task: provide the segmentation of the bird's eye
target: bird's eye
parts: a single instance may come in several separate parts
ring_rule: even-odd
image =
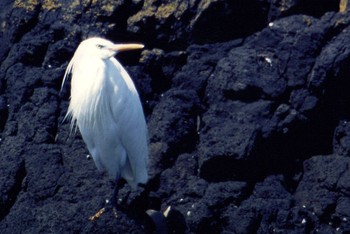
[[[105,47],[105,46],[99,44],[95,45],[97,46],[97,48],[101,49]]]

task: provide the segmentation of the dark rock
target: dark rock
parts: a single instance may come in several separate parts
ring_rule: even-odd
[[[339,125],[335,130],[333,142],[333,150],[334,154],[342,156],[350,156],[350,138],[349,134],[350,132],[349,123],[346,121],[341,121],[339,124]]]
[[[274,22],[274,24],[249,38],[242,46],[234,47],[222,58],[218,61],[212,73],[207,79],[207,83],[205,91],[205,99],[209,106],[202,116],[203,123],[198,148],[202,156],[199,161],[201,168],[201,176],[209,180],[231,179],[237,178],[237,174],[246,179],[259,178],[269,171],[268,166],[262,170],[258,168],[253,168],[256,172],[254,176],[245,175],[245,164],[250,166],[251,162],[237,162],[237,160],[257,160],[266,166],[274,153],[266,150],[266,146],[263,146],[265,151],[262,155],[258,143],[269,139],[276,134],[282,134],[286,140],[292,138],[294,132],[289,130],[290,126],[295,127],[297,123],[302,124],[317,110],[319,100],[307,88],[299,89],[306,85],[306,78],[310,71],[315,60],[315,55],[322,45],[322,40],[326,35],[331,26],[326,24],[319,24],[332,16],[327,15],[319,22],[312,17],[300,16],[294,16]],[[284,160],[288,161],[289,156],[285,155]],[[293,144],[291,141],[283,144]],[[276,155],[279,159],[282,155]]]
[[[146,212],[149,219],[145,222],[145,229],[147,233],[154,233],[167,234],[167,224],[166,220],[164,216],[161,212],[153,210],[147,210]]]
[[[269,176],[264,181],[256,184],[250,196],[239,204],[231,204],[225,207],[225,211],[222,212],[222,217],[224,225],[223,228],[226,232],[241,233],[261,233],[274,232],[274,225],[281,225],[281,218],[286,216],[284,213],[290,209],[292,204],[292,197],[283,184],[284,180],[282,176]]]
[[[268,18],[270,22],[278,18],[281,18],[289,15],[298,14],[304,14],[319,17],[329,11],[338,11],[339,7],[339,1],[331,1],[323,0],[319,1],[313,0],[300,1],[296,0],[284,1],[279,0],[271,1],[269,11]]]
[[[257,1],[221,1],[203,0],[198,5],[197,13],[191,23],[191,36],[195,43],[203,43],[223,41],[236,38],[241,38],[251,34],[261,28],[266,24],[267,2],[259,0]]]
[[[157,192],[163,199],[163,204],[170,204],[181,212],[185,217],[188,225],[192,232],[201,233],[205,230],[210,232],[222,226],[218,221],[218,216],[221,210],[225,208],[229,204],[233,203],[238,204],[246,195],[249,190],[247,183],[243,182],[225,182],[209,184],[196,176],[197,172],[197,167],[196,158],[187,154],[185,154],[178,157],[174,168],[165,170],[161,175],[160,182],[160,187]]]
[[[4,129],[4,127],[7,121],[8,117],[8,109],[5,98],[0,96],[0,131],[1,133]]]
[[[0,188],[1,186],[0,209],[0,219],[3,219],[10,211],[10,210],[15,203],[18,195],[21,191],[22,183],[26,175],[23,154],[23,150],[24,144],[23,139],[14,137],[9,137],[1,140],[1,153],[2,157],[1,170],[1,181]]]
[[[134,33],[140,34],[147,39],[147,43],[155,47],[161,46],[167,48],[173,47],[184,48],[191,42],[200,43],[217,42],[246,36],[263,27],[266,22],[267,10],[267,3],[264,1],[214,1],[210,0],[200,1],[168,1],[146,0],[141,11],[128,19],[128,31]]]
[[[167,221],[168,233],[176,233],[180,234],[182,233],[186,233],[187,229],[188,229],[184,215],[179,211],[171,207],[168,207],[170,208],[166,210],[166,217]]]
[[[239,1],[220,0],[182,1],[137,0],[119,1],[6,1],[0,3],[0,191],[0,232],[9,233],[95,233],[144,233],[140,219],[149,208],[161,214],[170,206],[176,213],[173,218],[187,224],[187,233],[349,233],[349,153],[348,124],[350,117],[350,81],[349,12],[337,13],[339,1],[267,1],[261,0]],[[112,195],[114,184],[109,183],[106,174],[98,172],[92,160],[87,160],[88,152],[78,130],[64,119],[69,100],[69,80],[60,94],[62,78],[66,67],[80,41],[91,36],[100,36],[116,41],[143,42],[147,49],[142,52],[117,54],[117,58],[125,66],[134,80],[143,102],[149,129],[150,145],[149,183],[137,191],[131,191],[127,185],[120,189],[118,219],[109,211],[92,223],[87,219],[104,205],[106,199]],[[177,229],[168,219],[169,233],[183,233],[185,228]]]
[[[158,104],[154,107],[152,116],[149,122],[149,128],[150,130],[149,135],[151,143],[151,151],[152,153],[150,170],[158,170],[158,171],[168,167],[174,163],[179,154],[192,151],[198,138],[197,134],[196,123],[198,115],[198,98],[195,92],[173,89],[163,94]]]
[[[62,161],[62,157],[59,148],[48,145],[41,145],[38,147],[33,147],[25,153],[29,156],[25,158],[26,170],[26,174],[27,178],[26,183],[23,189],[29,193],[29,196],[36,200],[44,200],[45,198],[54,196],[58,189],[61,185],[59,180],[63,173]],[[54,167],[50,165],[55,165]]]
[[[174,74],[181,66],[185,64],[186,60],[186,53],[182,51],[177,51],[169,53],[166,53],[162,50],[158,49],[154,49],[151,51],[146,50],[142,52],[142,57],[140,58],[140,62],[145,68],[144,72],[152,76],[152,91],[158,93],[162,93],[169,89],[171,85],[171,81]]]
[[[24,7],[20,7],[14,3],[12,7],[5,7],[5,5],[10,5],[9,1],[3,1],[4,7],[1,7],[3,15],[4,13],[6,16],[1,18],[2,26],[0,39],[2,40],[2,45],[0,49],[0,61],[2,62],[6,57],[9,51],[11,46],[20,41],[23,36],[30,30],[34,28],[37,23],[38,19],[39,9],[38,5],[34,4],[30,6],[30,10],[28,12]],[[21,6],[25,3],[16,2]]]
[[[172,80],[173,86],[178,87],[182,89],[195,90],[201,99],[204,99],[205,94],[205,90],[209,78],[212,74],[218,62],[229,50],[242,44],[242,40],[237,39],[231,42],[221,43],[202,45],[191,45],[187,50],[188,57],[187,62],[175,75]]]
[[[204,127],[201,129],[200,142],[198,148],[200,155],[199,163],[202,177],[208,180],[220,181],[228,179],[235,179],[242,176],[247,179],[250,173],[244,173],[245,168],[236,160],[244,158],[248,158],[253,150],[254,144],[259,136],[259,129],[264,123],[264,116],[269,112],[271,105],[271,101],[261,101],[250,103],[237,102],[219,103],[210,107],[208,111],[202,117]],[[233,171],[229,168],[235,168]]]
[[[296,205],[300,206],[314,214],[317,218],[318,223],[326,224],[345,232],[349,231],[350,226],[347,221],[349,217],[347,212],[344,213],[343,206],[346,204],[349,191],[349,186],[347,182],[349,179],[349,172],[348,168],[349,164],[349,158],[347,157],[335,156],[332,155],[328,156],[315,156],[304,162],[304,174],[302,180],[301,180],[294,196]]]

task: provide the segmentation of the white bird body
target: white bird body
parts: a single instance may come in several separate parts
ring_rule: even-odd
[[[78,127],[90,153],[98,169],[107,171],[110,177],[114,179],[122,177],[126,180],[131,187],[136,188],[138,184],[147,182],[148,140],[146,123],[141,103],[136,89],[129,75],[119,62],[113,56],[117,50],[109,49],[116,45],[109,41],[99,38],[92,38],[84,41],[80,44],[67,68],[63,83],[70,72],[72,73],[71,90],[71,98],[67,114]],[[102,49],[104,53],[99,53]]]

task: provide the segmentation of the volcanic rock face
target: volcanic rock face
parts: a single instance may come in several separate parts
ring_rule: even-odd
[[[97,1],[93,0],[73,1],[35,1],[7,0],[0,3],[0,204],[0,233],[144,233],[142,217],[147,209],[163,210],[170,206],[178,211],[177,216],[185,220],[188,233],[311,233],[321,231],[325,233],[350,233],[350,124],[350,12],[337,13],[339,1],[287,1],[257,0],[245,1],[215,0],[169,1],[151,0]],[[112,194],[113,187],[108,181],[107,176],[98,172],[92,160],[85,158],[88,153],[78,131],[71,130],[69,122],[63,120],[69,101],[69,84],[60,92],[62,78],[66,67],[80,41],[91,36],[100,36],[115,41],[134,41],[146,43],[145,51],[117,55],[118,59],[125,65],[139,90],[148,122],[150,141],[149,192],[131,192],[127,185],[120,192],[120,209],[118,219],[108,212],[92,223],[87,218],[98,210]],[[169,231],[175,233],[184,232],[173,223],[168,223]]]

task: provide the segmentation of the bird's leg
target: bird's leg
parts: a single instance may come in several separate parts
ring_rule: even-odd
[[[147,185],[143,183],[138,183],[137,185],[142,188],[145,189],[147,188]]]
[[[91,221],[94,221],[98,219],[98,217],[99,219],[101,215],[105,212],[106,208],[104,207],[102,208],[92,216],[89,217],[90,222]]]
[[[119,192],[119,188],[120,184],[119,183],[119,178],[116,183],[115,183],[113,195],[111,199],[111,204],[114,216],[115,216],[116,219],[117,217],[117,209],[116,211],[117,205],[117,197]]]
[[[112,209],[115,218],[117,218],[117,199],[119,191],[119,188],[123,185],[122,181],[118,175],[115,183],[113,195],[111,199],[110,200],[106,200],[106,205],[96,213],[93,216],[89,217],[89,220],[94,221],[98,219],[107,209]]]

